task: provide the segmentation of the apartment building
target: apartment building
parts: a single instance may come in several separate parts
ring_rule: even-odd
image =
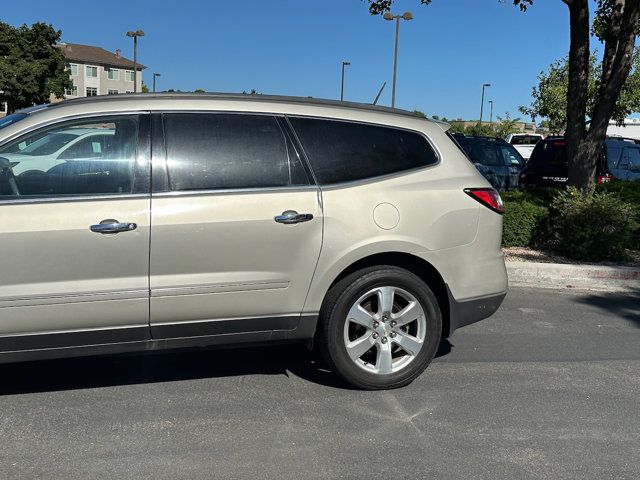
[[[111,52],[99,47],[77,44],[63,43],[56,46],[63,51],[68,69],[74,86],[65,92],[65,98],[70,98],[125,93],[130,93],[134,91],[134,62],[122,56],[119,49],[114,52]],[[142,92],[142,70],[147,67],[137,63],[137,91]]]

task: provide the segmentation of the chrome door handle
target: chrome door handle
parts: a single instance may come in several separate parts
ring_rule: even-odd
[[[313,215],[306,213],[300,214],[295,211],[291,210],[287,210],[280,215],[274,217],[274,220],[279,223],[288,224],[293,224],[305,222],[309,221],[313,219]]]
[[[116,220],[109,219],[101,221],[99,224],[90,225],[90,229],[92,232],[104,234],[112,234],[134,230],[138,227],[136,223],[124,222],[119,222]]]

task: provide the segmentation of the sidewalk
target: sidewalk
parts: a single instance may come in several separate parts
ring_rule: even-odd
[[[518,261],[507,261],[506,264],[510,286],[523,286],[554,289],[573,289],[615,292],[640,292],[640,268],[635,267],[613,266],[583,265]]]

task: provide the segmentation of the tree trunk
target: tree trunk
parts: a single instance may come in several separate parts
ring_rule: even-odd
[[[570,15],[571,41],[569,61],[569,81],[566,136],[569,165],[569,175],[568,184],[581,189],[588,189],[595,183],[596,168],[599,161],[609,122],[612,116],[622,88],[628,77],[633,59],[633,54],[640,15],[640,0],[616,0],[610,28],[605,40],[605,52],[603,60],[603,69],[598,94],[591,117],[589,131],[586,130],[586,115],[589,51],[589,13],[588,0],[564,0],[569,5]]]
[[[568,184],[581,188],[585,188],[593,182],[595,174],[595,164],[597,158],[583,156],[591,154],[592,148],[584,143],[586,132],[586,113],[588,97],[588,85],[590,33],[589,7],[588,0],[572,0],[568,3],[570,16],[570,34],[569,73],[567,103],[567,125],[565,136],[567,143],[567,154],[569,163],[568,176]]]

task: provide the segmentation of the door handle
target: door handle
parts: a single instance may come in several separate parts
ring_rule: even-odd
[[[135,230],[137,227],[137,223],[123,222],[119,222],[116,220],[110,219],[101,221],[99,224],[90,225],[90,229],[92,232],[104,234],[115,234],[117,233]]]
[[[279,223],[286,224],[293,224],[305,222],[309,221],[313,219],[313,215],[306,213],[300,214],[295,211],[291,210],[287,210],[280,215],[274,217],[274,220]]]

